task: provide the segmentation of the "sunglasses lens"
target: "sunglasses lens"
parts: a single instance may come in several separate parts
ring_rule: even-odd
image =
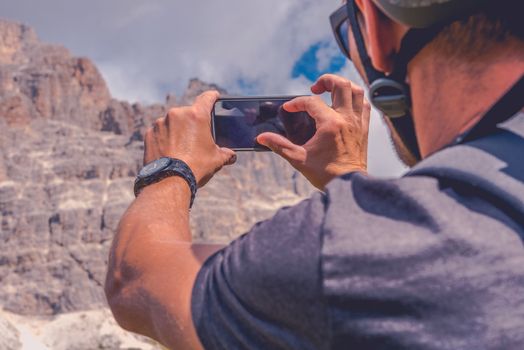
[[[349,48],[349,38],[348,36],[349,22],[350,21],[346,20],[338,27],[338,35],[340,39],[346,54],[347,54],[348,58],[349,58],[350,49]]]

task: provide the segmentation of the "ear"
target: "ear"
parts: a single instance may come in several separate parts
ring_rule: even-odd
[[[408,28],[400,24],[395,22],[381,12],[379,8],[374,4],[372,0],[355,0],[364,18],[365,26],[362,30],[370,58],[375,69],[387,73],[391,72],[393,68],[393,60],[394,54],[398,51],[403,35],[407,32]]]

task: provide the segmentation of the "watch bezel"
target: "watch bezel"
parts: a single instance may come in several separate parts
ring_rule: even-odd
[[[152,176],[166,169],[171,165],[172,161],[172,159],[167,157],[162,157],[160,158],[155,160],[145,165],[140,171],[138,175],[138,177],[144,179],[148,177]],[[149,168],[156,164],[160,164],[161,166],[160,167],[149,170]],[[166,163],[161,163],[164,162]]]
[[[195,178],[194,174],[189,166],[183,161],[179,159],[167,157],[163,157],[149,163],[140,170],[135,181],[134,188],[135,197],[138,197],[143,188],[149,185],[159,182],[168,177],[175,176],[180,176],[186,181],[190,188],[191,192],[190,208],[192,207],[198,185]],[[165,159],[168,160],[163,167],[156,168],[151,172],[144,172],[143,169],[153,164],[153,162],[158,162]]]

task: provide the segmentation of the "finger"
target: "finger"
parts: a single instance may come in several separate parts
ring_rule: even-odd
[[[156,119],[153,124],[153,128],[155,132],[159,132],[162,129],[164,129],[167,123],[168,116],[164,117],[161,117]]]
[[[196,97],[193,105],[198,108],[200,108],[207,113],[210,113],[213,108],[214,105],[219,96],[220,95],[218,91],[214,90],[210,90],[203,93]]]
[[[370,122],[371,107],[368,101],[364,99],[361,121],[361,135],[360,144],[361,156],[360,160],[363,161],[361,165],[363,169],[367,169],[368,149],[369,122]]]
[[[222,147],[224,148],[220,148],[220,151],[222,155],[223,159],[223,164],[226,165],[231,165],[235,163],[237,159],[237,157],[236,153],[232,150],[228,148]]]
[[[171,118],[169,117],[170,113],[170,109],[168,109],[164,115],[165,123],[167,128],[168,127],[169,129]]]
[[[287,102],[283,105],[284,110],[291,113],[296,112],[306,112],[318,123],[328,120],[334,111],[328,106],[325,103],[319,96],[301,96]]]
[[[316,94],[320,94],[326,92],[331,92],[332,108],[338,111],[351,112],[353,109],[353,94],[352,83],[348,80],[339,76],[331,74],[325,74],[319,78],[315,84],[311,87],[311,91]]]
[[[369,102],[365,99],[363,99],[363,105],[362,118],[363,128],[367,133],[369,130],[370,119],[371,111],[371,106]]]
[[[154,160],[155,151],[156,143],[153,137],[153,130],[150,128],[145,132],[144,137],[144,157],[143,161],[144,165],[145,165]]]
[[[354,84],[352,85],[353,105],[353,111],[358,115],[362,114],[364,110],[364,104],[365,96],[364,89],[358,85]]]
[[[286,138],[280,135],[273,133],[268,132],[260,134],[257,138],[257,142],[271,149],[275,153],[292,163],[297,162],[301,163],[304,162],[306,153],[305,149],[301,146],[294,144]]]
[[[335,82],[339,80],[348,80],[344,78],[343,77],[332,74],[325,74],[321,76],[317,79],[317,80],[311,87],[311,91],[316,94],[321,94],[327,92],[331,92],[333,88]]]
[[[367,161],[368,139],[369,133],[370,119],[371,111],[371,107],[370,103],[366,100],[363,101],[362,122],[362,132],[363,142],[362,142],[365,152],[365,158]]]

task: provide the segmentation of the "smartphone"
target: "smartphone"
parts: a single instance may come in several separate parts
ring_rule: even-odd
[[[298,145],[303,145],[316,133],[316,127],[314,119],[305,112],[290,113],[281,108],[284,103],[298,96],[275,96],[271,97],[226,97],[217,99],[212,112],[212,131],[215,142],[221,147],[226,147],[238,151],[270,151],[267,147],[261,145],[255,140],[258,135],[265,132],[271,132],[279,134],[287,138],[292,142]]]

